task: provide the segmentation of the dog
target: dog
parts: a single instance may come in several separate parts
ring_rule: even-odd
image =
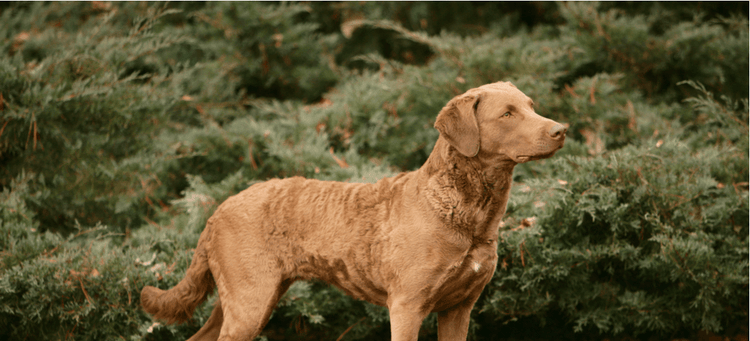
[[[148,286],[142,289],[141,304],[145,311],[170,323],[186,321],[214,288],[218,288],[218,300],[207,323],[189,340],[251,340],[261,332],[278,301],[295,280],[316,278],[334,285],[353,297],[389,308],[392,341],[417,340],[422,321],[431,312],[438,312],[438,340],[443,341],[466,340],[472,308],[496,269],[499,226],[509,198],[514,167],[520,163],[550,157],[564,145],[566,127],[535,113],[532,100],[509,82],[497,82],[472,89],[450,100],[437,116],[434,126],[439,132],[439,137],[426,163],[417,170],[382,179],[373,184],[321,181],[302,178],[275,179],[256,184],[225,201],[207,221],[184,279],[167,291]]]

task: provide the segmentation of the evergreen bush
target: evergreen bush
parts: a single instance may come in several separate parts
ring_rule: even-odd
[[[213,297],[185,325],[163,325],[141,310],[139,292],[144,285],[172,288],[183,276],[206,220],[222,201],[259,180],[297,175],[326,180],[371,182],[422,165],[439,134],[432,128],[436,114],[450,98],[470,88],[499,80],[511,81],[535,100],[537,113],[568,124],[567,144],[554,158],[516,166],[513,191],[501,228],[498,269],[473,311],[470,339],[664,339],[718,337],[746,340],[748,312],[748,4],[590,3],[504,4],[466,3],[90,3],[0,3],[0,267],[0,339],[164,340],[185,339],[197,331],[210,314]],[[352,299],[324,282],[296,282],[281,300],[262,336],[265,340],[380,340],[390,336],[387,309]],[[436,339],[436,318],[432,314],[424,323],[419,339]]]
[[[671,139],[658,146],[628,146],[601,158],[565,157],[552,161],[556,178],[534,179],[519,189],[509,206],[510,216],[500,237],[503,258],[488,293],[484,308],[508,319],[521,315],[533,314],[543,318],[545,310],[560,309],[573,321],[577,332],[594,325],[599,332],[619,333],[629,331],[634,334],[650,331],[677,332],[688,326],[718,333],[728,326],[739,326],[747,317],[747,266],[748,217],[747,192],[735,188],[743,179],[740,172],[727,179],[714,171],[714,164],[747,169],[747,162],[737,161],[745,153],[734,148],[705,148],[694,152],[679,140]],[[728,183],[718,182],[716,178],[724,178]]]

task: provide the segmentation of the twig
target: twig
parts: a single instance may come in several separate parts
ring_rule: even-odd
[[[1,137],[4,131],[4,130],[9,122],[11,121],[10,120],[6,121],[3,125],[3,126],[0,130],[0,137]]]
[[[81,288],[86,298],[90,305],[94,305],[94,304],[91,298],[87,292],[84,286],[80,277],[78,276],[76,276],[81,286]]]
[[[578,98],[579,96],[580,95],[576,94],[574,88],[569,85],[570,84],[565,84],[564,86],[565,90],[569,92],[573,98]]]
[[[248,153],[252,168],[255,170],[259,169],[258,168],[258,166],[253,156],[253,143],[252,139],[248,139]]]
[[[337,341],[341,341],[345,335],[346,334],[355,326],[361,322],[366,319],[367,316],[366,316],[364,317],[363,317],[358,321],[347,328],[336,340]]]
[[[350,166],[346,163],[345,159],[342,159],[338,158],[334,153],[333,148],[332,146],[329,150],[329,152],[332,157],[338,165],[342,168],[347,168]]]

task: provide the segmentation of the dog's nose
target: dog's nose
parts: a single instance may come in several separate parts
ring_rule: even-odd
[[[548,133],[550,137],[554,138],[558,138],[565,135],[567,131],[567,129],[564,125],[557,123],[559,124],[556,124],[550,129]]]

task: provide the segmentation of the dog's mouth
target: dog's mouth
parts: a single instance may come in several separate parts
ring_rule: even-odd
[[[561,143],[558,147],[549,152],[530,155],[519,155],[514,158],[514,160],[518,163],[524,163],[530,161],[538,160],[547,158],[551,157],[559,150],[564,146]]]

